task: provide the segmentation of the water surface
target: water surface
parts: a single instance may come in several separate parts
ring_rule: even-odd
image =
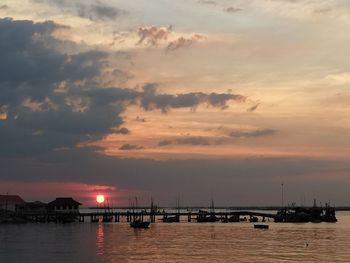
[[[0,262],[37,263],[72,262],[148,262],[271,262],[350,262],[350,212],[338,212],[339,223],[280,224],[269,222],[270,229],[266,230],[254,229],[252,223],[230,223],[226,224],[218,223],[207,224],[187,223],[175,223],[171,224],[159,223],[153,224],[149,230],[133,230],[125,223],[92,224],[88,222],[62,225],[52,223],[46,224],[0,225]]]

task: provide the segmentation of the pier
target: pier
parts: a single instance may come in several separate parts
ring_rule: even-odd
[[[284,223],[321,222],[337,222],[335,215],[335,208],[327,205],[324,207],[297,207],[283,208],[274,212],[267,210],[254,211],[244,210],[235,210],[231,208],[223,208],[214,210],[212,207],[208,208],[164,208],[154,207],[150,209],[130,209],[123,208],[115,209],[98,209],[94,208],[88,209],[64,211],[53,210],[29,211],[22,211],[12,212],[7,215],[2,214],[2,219],[11,220],[14,222],[19,222],[23,221],[28,222],[48,223],[53,222],[58,223],[81,222],[89,222],[93,223],[100,222],[106,223],[115,222],[133,222],[136,218],[143,222],[145,221],[153,223],[158,222],[170,223],[179,222],[195,222],[199,223],[214,222],[228,223],[235,222],[262,222],[271,221]]]
[[[276,215],[272,213],[252,211],[220,211],[210,212],[206,210],[194,210],[182,211],[184,210],[175,211],[175,209],[157,209],[159,210],[151,209],[136,212],[131,210],[117,211],[112,212],[108,211],[78,212],[69,213],[55,212],[25,213],[19,213],[11,214],[12,217],[24,219],[29,222],[48,223],[52,222],[57,223],[80,222],[89,222],[93,223],[100,222],[108,223],[109,222],[131,222],[135,217],[139,218],[143,221],[156,222],[170,222],[166,219],[174,218],[178,218],[178,222],[199,222],[198,218],[205,215],[217,218],[217,221],[225,223],[230,222],[249,221],[254,222],[259,221],[263,222],[275,219]],[[234,218],[234,221],[230,221],[230,219]]]

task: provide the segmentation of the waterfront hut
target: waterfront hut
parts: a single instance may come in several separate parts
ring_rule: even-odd
[[[60,197],[47,204],[49,210],[51,211],[63,213],[78,213],[79,211],[79,206],[81,205],[83,205],[70,197]]]
[[[0,209],[14,212],[16,211],[16,206],[21,205],[23,205],[25,202],[20,196],[16,195],[0,195]]]
[[[16,212],[20,214],[26,215],[30,215],[35,214],[35,215],[40,214],[46,214],[47,212],[47,204],[40,201],[36,201],[34,202],[26,202],[22,204],[16,206]]]

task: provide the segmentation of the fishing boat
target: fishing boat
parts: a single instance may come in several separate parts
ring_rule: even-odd
[[[171,216],[168,216],[166,214],[162,220],[164,223],[176,223],[180,222],[180,209],[179,198],[177,198],[176,203],[176,210],[177,210],[175,215]]]
[[[203,210],[199,210],[197,218],[196,218],[198,223],[216,222],[220,220],[221,219],[217,217],[215,213],[214,202],[212,199],[211,203],[210,212]]]
[[[104,207],[104,212],[102,220],[103,223],[106,223],[113,222],[113,217],[112,212],[110,207],[108,197],[106,201],[107,202],[107,206],[106,207],[106,203]]]
[[[131,222],[130,223],[130,227],[134,228],[138,228],[145,229],[149,228],[150,222],[146,221],[142,222],[144,221],[139,220],[135,220]]]
[[[179,219],[179,215],[174,215],[176,216],[171,216],[163,218],[162,221],[165,223],[172,223],[181,221]]]
[[[143,215],[141,211],[141,214],[135,212],[135,208],[137,209],[138,206],[137,197],[135,199],[135,205],[133,209],[133,214],[132,221],[130,223],[130,227],[133,228],[144,229],[148,229],[150,224],[150,222],[148,221],[143,221]]]
[[[269,227],[269,225],[261,224],[254,224],[254,228],[257,229],[268,229]]]
[[[335,215],[335,208],[326,203],[326,207],[319,207],[316,205],[316,201],[315,199],[313,207],[296,207],[293,205],[292,207],[284,208],[277,212],[275,218],[275,222],[298,223],[302,223],[311,222],[315,223],[326,222],[337,222],[337,219]]]

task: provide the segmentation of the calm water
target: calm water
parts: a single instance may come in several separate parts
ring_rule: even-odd
[[[0,225],[0,262],[50,263],[57,262],[150,262],[282,262],[350,262],[350,213],[338,212],[337,216],[340,222],[334,224],[323,223],[319,224],[283,224],[269,223],[271,229],[267,230],[254,229],[252,223],[208,224],[184,223],[174,224],[154,223],[149,230],[134,230],[124,223],[97,224],[83,223],[62,225],[50,224]]]

